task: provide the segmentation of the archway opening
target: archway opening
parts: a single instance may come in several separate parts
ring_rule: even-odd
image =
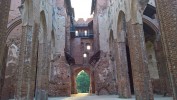
[[[148,69],[150,76],[150,77],[152,84],[153,93],[158,94],[163,94],[164,90],[166,89],[161,87],[166,87],[166,83],[165,81],[162,85],[161,82],[162,80],[160,79],[165,79],[166,76],[162,78],[162,77],[160,78],[159,74],[160,76],[161,72],[165,73],[160,69],[164,69],[161,66],[161,59],[163,59],[163,53],[162,53],[158,50],[160,46],[160,44],[158,43],[160,43],[159,39],[158,34],[153,28],[151,25],[145,22],[144,21],[143,26],[144,33],[145,39],[146,50],[148,65]],[[165,66],[165,65],[166,64],[162,65]],[[161,91],[162,89],[163,91]]]
[[[90,89],[90,78],[88,74],[83,70],[79,72],[76,78],[77,90],[78,93],[89,93]]]

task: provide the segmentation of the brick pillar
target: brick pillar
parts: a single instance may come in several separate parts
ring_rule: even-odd
[[[117,64],[118,70],[118,88],[119,96],[122,98],[130,98],[131,96],[130,84],[129,80],[128,69],[127,57],[126,50],[126,46],[125,42],[119,42],[117,43],[118,51],[118,56],[117,60],[118,60]]]
[[[71,93],[73,94],[77,94],[77,89],[76,78],[76,74],[75,76],[74,72],[72,72],[71,77],[71,90],[72,88]]]
[[[141,24],[132,24],[131,20],[130,22],[128,22],[128,41],[130,50],[130,54],[132,70],[133,75],[134,91],[136,96],[136,100],[153,100],[152,84],[151,83],[150,76],[148,70],[148,63],[146,55],[145,46],[145,42],[143,29],[143,25]]]
[[[49,56],[50,58],[48,51],[48,45],[46,40],[48,39],[46,38],[43,40],[46,42],[42,43],[39,43],[38,50],[38,59],[37,74],[36,87],[36,91],[35,96],[36,100],[47,100],[48,98],[48,92],[49,78],[48,80],[49,76],[49,71],[48,73],[49,67]],[[45,35],[47,34],[43,34]],[[45,37],[47,36],[43,36]]]
[[[0,84],[2,85],[1,89],[2,89],[0,93],[0,100],[3,99],[4,95],[2,94],[4,94],[3,87],[8,84],[5,84],[6,81],[5,76],[7,66],[6,68],[6,66],[8,54],[8,48],[6,45],[4,53],[3,62],[2,61],[3,68],[1,70],[2,74],[1,72],[2,77],[1,75],[2,78],[1,79],[2,83]],[[8,96],[7,98],[9,98]]]
[[[91,91],[92,89],[91,93],[95,93],[95,82],[94,73],[93,66],[91,66],[91,76],[90,74],[91,82]]]
[[[169,71],[167,67],[166,56],[165,58],[163,47],[162,49],[162,44],[161,40],[157,41],[156,41],[154,46],[155,50],[155,52],[157,60],[157,65],[159,73],[159,78],[160,78],[159,80],[160,84],[160,88],[161,88],[160,92],[165,96],[165,95],[170,96],[172,95],[172,89],[170,83]]]
[[[36,87],[35,96],[36,100],[46,100],[48,99],[48,95],[49,79],[49,67],[50,61],[49,63],[50,57],[50,49],[48,48],[51,48],[50,42],[48,41],[47,36],[48,35],[47,31],[46,18],[44,12],[42,12],[40,18],[41,18],[40,21],[41,21],[40,24],[40,31],[38,37],[39,42],[38,49],[38,57],[37,62],[38,60],[37,66],[37,70]]]
[[[71,27],[70,22],[70,16],[67,16],[66,21],[67,22],[66,25],[66,36],[65,34],[66,38],[65,36],[66,40],[65,39],[66,47],[65,45],[66,49],[65,47],[66,53],[67,51],[70,55],[71,52],[71,50],[70,46],[71,48],[70,44],[71,46],[71,41],[69,40],[71,40],[70,36],[71,38],[70,33],[70,25]]]
[[[161,33],[162,38],[163,46],[165,52],[166,58],[167,56],[167,61],[170,77],[171,82],[173,91],[174,100],[177,100],[177,52],[176,54],[177,50],[177,32],[176,34],[177,30],[177,0],[156,0],[157,6],[157,11],[159,16],[158,16],[160,21]]]
[[[24,26],[22,26],[22,37],[20,49],[19,61],[18,68],[17,78],[16,99],[19,100],[24,100],[22,99],[28,100],[32,100],[34,95],[34,82],[35,84],[34,80],[35,72],[34,73],[35,68],[34,67],[36,66],[32,66],[33,62],[32,58],[34,57],[32,57],[33,49],[32,51],[33,45],[32,40],[33,36],[32,31],[32,26],[28,25]]]
[[[15,99],[20,100],[33,100],[34,98],[34,92],[36,76],[37,52],[37,46],[38,46],[37,42],[39,30],[39,25],[35,23],[34,27],[32,26],[33,24],[33,2],[29,0],[25,0],[21,7],[22,13],[22,34],[21,41],[19,58],[18,67],[16,78],[17,78],[16,88]]]
[[[8,19],[10,7],[11,0],[1,0],[0,3],[0,44],[1,42],[0,47],[0,99],[1,97],[1,93],[4,79],[3,81],[3,74],[2,76],[3,72],[2,71],[3,67],[6,67],[4,66],[3,65],[3,60],[5,51],[6,41],[7,33],[6,35],[7,27]]]

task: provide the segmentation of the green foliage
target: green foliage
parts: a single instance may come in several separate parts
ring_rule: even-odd
[[[77,85],[77,89],[78,93],[88,93],[89,91],[90,84],[90,80],[89,76],[86,72],[82,71],[78,74],[78,75],[76,79]]]

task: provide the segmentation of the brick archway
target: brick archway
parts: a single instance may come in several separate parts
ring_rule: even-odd
[[[76,78],[79,72],[83,70],[89,75],[90,79],[90,93],[94,93],[94,85],[93,81],[94,83],[94,78],[92,74],[91,69],[90,67],[84,67],[80,66],[82,67],[78,67],[70,66],[72,67],[71,74],[71,89],[72,87],[71,92],[73,94],[77,94],[76,80]]]
[[[22,23],[22,19],[21,16],[19,16],[17,17],[13,20],[8,23],[7,28],[7,37],[8,37],[12,30],[16,27]]]

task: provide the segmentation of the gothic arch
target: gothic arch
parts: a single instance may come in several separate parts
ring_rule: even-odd
[[[47,40],[47,26],[45,12],[43,11],[41,11],[40,16],[40,26],[39,39],[39,43],[43,42]]]
[[[88,68],[83,68],[82,67],[75,69],[74,72],[77,77],[77,75],[78,73],[83,70],[89,75],[90,75],[90,69]]]
[[[73,69],[72,68],[72,73],[73,73],[71,78],[72,84],[71,82],[72,87],[71,85],[72,89],[71,92],[75,94],[77,94],[76,83],[76,79],[79,72],[83,70],[89,75],[90,78],[90,84],[92,88],[93,86],[91,83],[93,80],[94,80],[92,74],[91,76],[90,68],[77,67]]]
[[[55,39],[55,34],[53,29],[51,32],[51,51],[52,58],[53,60],[53,56],[55,55],[55,44],[56,46]]]
[[[143,22],[145,23],[153,29],[156,33],[156,34],[159,33],[159,28],[158,23],[155,23],[152,19],[147,16],[143,15]]]
[[[22,23],[22,20],[21,16],[19,16],[9,22],[7,25],[7,30],[6,35],[7,33],[6,39],[6,43],[8,47],[12,44],[15,43],[17,46],[18,44],[18,48],[21,42],[21,38],[20,40],[21,36],[19,36],[17,37],[12,39],[11,37],[10,39],[8,38],[10,34],[13,34],[11,32]],[[21,35],[21,32],[20,33]]]
[[[111,60],[114,61],[116,48],[114,43],[114,39],[113,30],[111,28],[110,32],[109,41],[109,49]]]
[[[118,21],[117,26],[118,24],[117,28],[119,33],[121,30],[125,30],[126,26],[125,28],[126,17],[125,19],[125,13],[122,11],[120,11],[118,15]]]
[[[126,34],[126,30],[127,32],[126,27],[126,20],[125,13],[122,11],[120,11],[118,15],[117,28],[117,40],[120,42],[125,42]]]
[[[22,19],[21,16],[16,17],[14,20],[13,20],[8,23],[7,28],[7,38],[11,32],[14,28],[22,23]]]
[[[113,44],[114,38],[113,34],[113,30],[111,28],[110,32],[109,41],[109,48],[111,49]]]

